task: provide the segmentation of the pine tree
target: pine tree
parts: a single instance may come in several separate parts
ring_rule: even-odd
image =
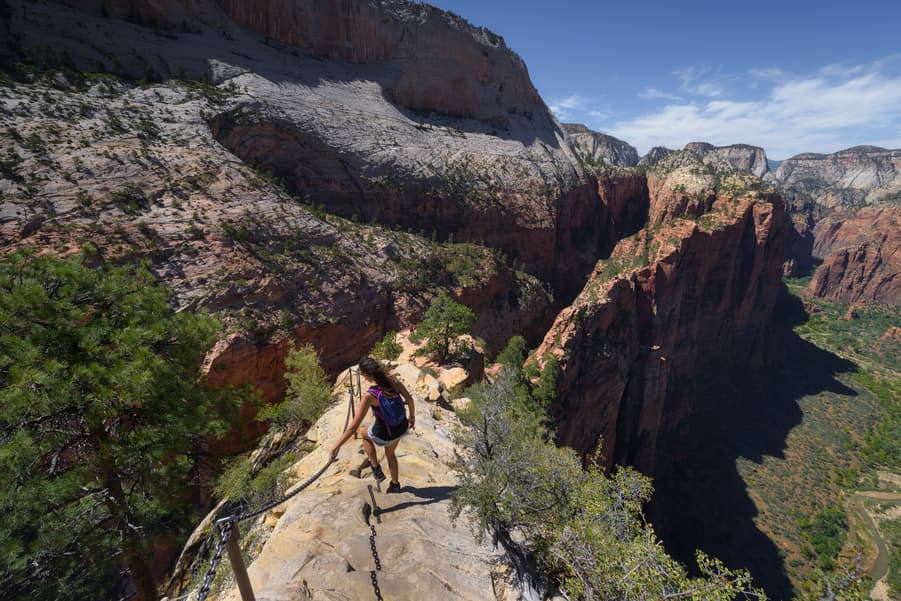
[[[146,267],[123,266],[91,269],[78,256],[64,260],[18,252],[0,260],[0,588],[7,599],[102,599],[129,580],[141,601],[157,598],[151,563],[156,538],[163,532],[171,532],[188,505],[192,453],[201,437],[223,432],[237,402],[234,393],[209,391],[199,373],[204,352],[210,348],[220,327],[213,318],[188,312],[175,313],[167,302],[167,291]]]
[[[420,355],[436,354],[441,362],[450,358],[455,339],[467,333],[475,315],[469,308],[454,301],[447,295],[442,293],[434,300],[425,314],[422,321],[415,327],[414,334],[415,338],[427,338],[427,344],[415,354]]]

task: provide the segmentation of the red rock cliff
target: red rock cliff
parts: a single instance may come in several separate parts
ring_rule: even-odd
[[[901,307],[901,207],[889,206],[885,207],[867,207],[854,214],[834,214],[819,222],[815,229],[814,254],[824,258],[823,264],[818,267],[806,293],[840,302],[857,303],[884,303]]]
[[[763,331],[769,322],[778,292],[788,222],[780,197],[716,198],[711,212],[694,221],[682,219],[620,241],[609,260],[600,262],[577,300],[559,315],[536,354],[555,353],[562,367],[557,396],[561,401],[560,441],[586,453],[602,442],[608,464],[624,462],[652,472],[658,436],[664,431],[671,431],[692,411],[693,379],[710,357],[729,358],[748,364],[761,361]]]

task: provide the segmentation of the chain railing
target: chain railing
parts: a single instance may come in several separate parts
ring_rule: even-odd
[[[240,535],[238,523],[261,515],[296,496],[323,475],[328,468],[335,460],[330,457],[325,465],[291,492],[252,511],[246,511],[219,519],[215,524],[219,537],[209,566],[196,597],[196,601],[205,601],[209,595],[218,568],[222,560],[223,550],[227,549],[229,557],[243,601],[254,601],[254,596],[237,541]],[[347,416],[345,421],[344,430],[355,416],[355,403],[362,395],[360,371],[349,368],[344,376],[338,382],[337,386],[347,382],[349,393]],[[381,569],[374,541],[375,531],[373,525],[370,540],[377,568]],[[382,599],[374,572],[371,573],[378,601]],[[377,513],[377,521],[381,521]]]

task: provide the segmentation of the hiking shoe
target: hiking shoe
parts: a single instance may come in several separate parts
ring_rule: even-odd
[[[387,494],[396,493],[400,493],[401,491],[401,487],[399,483],[398,482],[394,482],[392,481],[389,485],[386,491]]]
[[[380,466],[372,467],[372,474],[376,482],[380,483],[386,479],[386,477]]]

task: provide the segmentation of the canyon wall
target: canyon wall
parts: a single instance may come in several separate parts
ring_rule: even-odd
[[[743,365],[761,365],[764,332],[776,302],[788,225],[781,197],[750,192],[745,195],[715,197],[707,211],[696,217],[687,214],[663,221],[619,242],[608,260],[600,261],[576,301],[560,314],[535,355],[540,358],[550,352],[558,357],[561,369],[557,412],[560,441],[586,453],[602,444],[608,465],[627,463],[653,473],[661,433],[677,431],[680,421],[691,414],[695,379],[710,358],[727,358]],[[650,214],[672,214],[672,195],[652,190]]]
[[[264,37],[266,43],[275,42],[299,49],[321,59],[355,63],[380,63],[384,72],[384,94],[398,105],[417,111],[433,111],[459,117],[477,118],[502,126],[509,123],[509,115],[518,114],[550,123],[552,119],[530,80],[524,62],[504,44],[503,38],[483,28],[474,27],[461,17],[426,4],[415,4],[401,0],[357,0],[324,2],[311,0],[70,0],[66,3],[97,13],[176,31],[197,31],[203,26],[226,30],[229,21]]]
[[[897,283],[901,278],[901,263],[897,256],[898,236],[897,218],[901,201],[901,150],[890,150],[869,146],[859,146],[827,155],[807,153],[787,159],[768,177],[785,189],[785,194],[793,199],[792,218],[796,225],[791,248],[786,265],[786,273],[792,275],[806,272],[810,268],[802,263],[807,256],[821,259],[822,263],[815,271],[807,294],[842,302],[901,304],[901,294]]]
[[[735,169],[753,174],[758,177],[762,177],[768,172],[768,164],[766,154],[763,148],[744,144],[736,144],[722,147],[718,147],[702,142],[696,142],[685,145],[684,150],[694,152],[703,157],[713,155],[727,162]]]

